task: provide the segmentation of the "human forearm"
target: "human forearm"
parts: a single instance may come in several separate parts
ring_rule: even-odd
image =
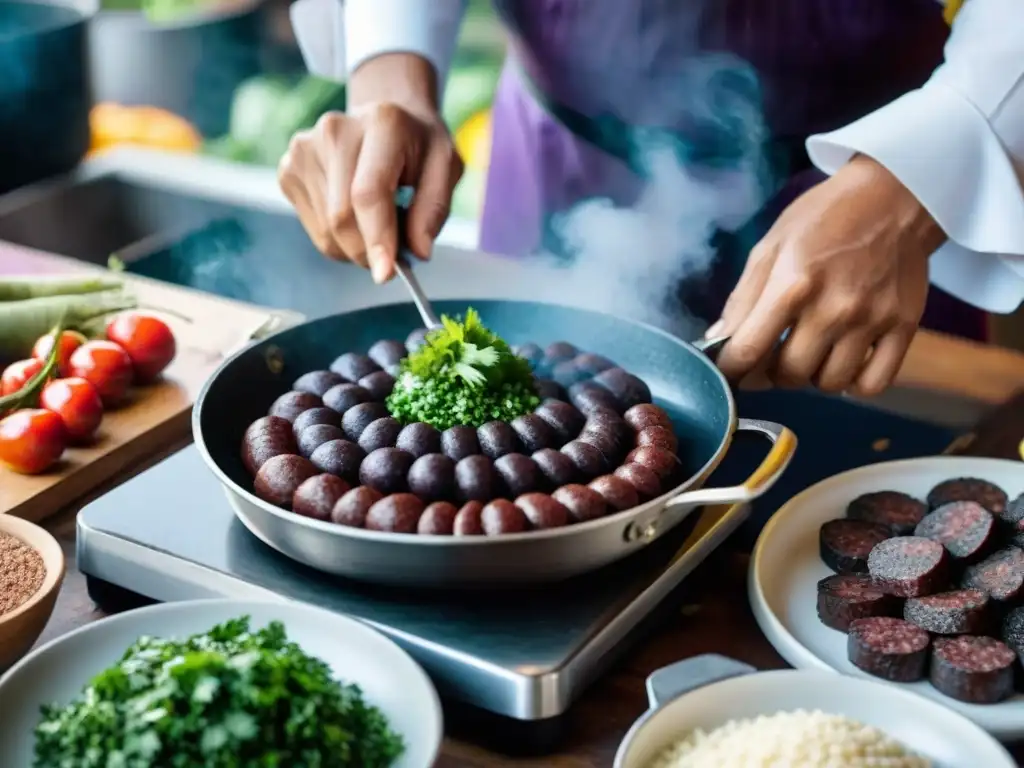
[[[946,62],[926,85],[847,127],[809,140],[808,148],[814,163],[831,174],[858,153],[875,158],[906,186],[941,226],[948,239],[931,260],[932,279],[938,286],[990,311],[1010,312],[1024,299],[1024,33],[1024,8],[1018,0],[967,0],[955,23],[946,51]]]
[[[374,102],[386,101],[398,104],[416,111],[426,109],[434,111],[438,110],[438,80],[436,70],[430,62],[418,54],[408,53],[385,53],[366,60],[351,74],[348,85],[348,103],[350,108],[357,108],[361,105]]]

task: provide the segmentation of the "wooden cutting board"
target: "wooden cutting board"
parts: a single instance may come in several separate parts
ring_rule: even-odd
[[[160,381],[148,387],[133,389],[131,401],[125,406],[105,414],[98,441],[91,447],[68,449],[60,465],[50,472],[36,476],[19,475],[0,466],[0,511],[37,521],[54,514],[115,476],[128,476],[128,469],[174,444],[189,440],[191,407],[204,382],[225,357],[250,340],[303,320],[295,313],[258,307],[144,278],[124,275],[125,282],[143,305],[156,308],[165,307],[190,319],[188,323],[167,315],[162,316],[173,329],[177,342],[177,356]],[[48,275],[106,272],[81,262],[0,242],[0,275]]]

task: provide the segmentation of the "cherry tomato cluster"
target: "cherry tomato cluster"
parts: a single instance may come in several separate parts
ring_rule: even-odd
[[[170,363],[176,354],[176,342],[171,329],[160,318],[137,312],[125,312],[115,316],[106,324],[105,339],[89,340],[77,331],[67,330],[41,337],[34,345],[31,358],[13,363],[0,374],[0,402],[15,400],[17,408],[0,420],[0,463],[21,474],[36,474],[46,471],[59,460],[67,446],[87,444],[94,439],[106,409],[115,408],[124,402],[132,385],[151,383]]]

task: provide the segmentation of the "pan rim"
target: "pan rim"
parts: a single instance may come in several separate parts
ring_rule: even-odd
[[[226,358],[206,379],[194,404],[192,412],[193,440],[207,466],[230,493],[285,523],[332,536],[376,543],[454,548],[460,548],[512,546],[521,542],[555,540],[625,523],[664,506],[671,498],[702,483],[722,461],[732,441],[738,422],[734,396],[723,374],[712,361],[689,342],[653,325],[605,312],[549,302],[479,298],[475,299],[447,298],[443,302],[464,303],[472,307],[474,303],[490,302],[562,309],[594,316],[610,318],[664,338],[700,360],[703,365],[712,372],[720,385],[728,408],[728,426],[719,446],[699,470],[677,486],[655,498],[634,507],[591,520],[561,527],[492,536],[455,536],[375,531],[340,525],[301,516],[265,501],[238,484],[221,468],[208,449],[201,426],[201,417],[207,394],[221,374],[254,345],[245,345]],[[304,325],[365,311],[414,306],[410,300],[370,305],[308,320],[301,324],[284,328],[260,340],[256,344],[272,345],[275,338]]]

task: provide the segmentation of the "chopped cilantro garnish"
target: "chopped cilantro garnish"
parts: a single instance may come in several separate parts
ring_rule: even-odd
[[[217,625],[208,632],[180,640],[141,637],[116,664],[99,674],[74,701],[64,706],[45,706],[36,732],[34,768],[387,768],[403,751],[402,738],[391,730],[383,713],[364,702],[360,688],[335,681],[329,666],[288,640],[280,622],[252,631],[247,617]]]
[[[532,370],[528,361],[517,356],[505,341],[484,326],[476,310],[468,309],[463,321],[442,316],[442,326],[428,333],[422,346],[403,361],[395,387],[386,404],[394,417],[403,423],[426,422],[442,430],[458,425],[479,426],[491,420],[509,421],[534,409],[539,402],[534,386]]]

